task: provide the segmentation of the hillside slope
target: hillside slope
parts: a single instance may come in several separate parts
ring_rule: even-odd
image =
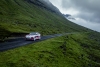
[[[21,47],[10,50],[4,52],[0,52],[0,67],[100,67],[100,33],[94,32],[89,32],[87,33],[81,33],[71,34],[55,38],[50,39],[33,44],[28,45]]]
[[[8,36],[12,33],[26,33],[34,31],[38,31],[39,32],[43,35],[49,34],[60,33],[67,32],[82,31],[87,31],[87,29],[71,22],[65,19],[63,16],[56,7],[51,4],[48,0],[0,0],[0,39],[2,39],[7,36]]]

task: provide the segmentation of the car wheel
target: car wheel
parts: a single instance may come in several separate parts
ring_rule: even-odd
[[[30,39],[35,41],[35,38],[34,37],[30,37],[32,38]]]

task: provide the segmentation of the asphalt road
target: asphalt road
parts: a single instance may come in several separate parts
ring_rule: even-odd
[[[13,39],[10,39],[3,43],[0,43],[0,52],[8,50],[22,46],[27,45],[33,43],[34,43],[48,39],[60,36],[64,35],[62,34],[53,34],[55,35],[50,35],[42,36],[40,40],[32,41],[26,41],[24,37],[17,38]]]

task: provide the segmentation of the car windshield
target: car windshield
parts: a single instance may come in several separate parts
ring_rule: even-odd
[[[37,33],[30,33],[30,35],[37,35]]]

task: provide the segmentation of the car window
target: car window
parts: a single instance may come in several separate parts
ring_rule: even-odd
[[[30,33],[30,35],[38,35],[40,33]]]
[[[38,35],[35,33],[30,33],[30,35]]]

